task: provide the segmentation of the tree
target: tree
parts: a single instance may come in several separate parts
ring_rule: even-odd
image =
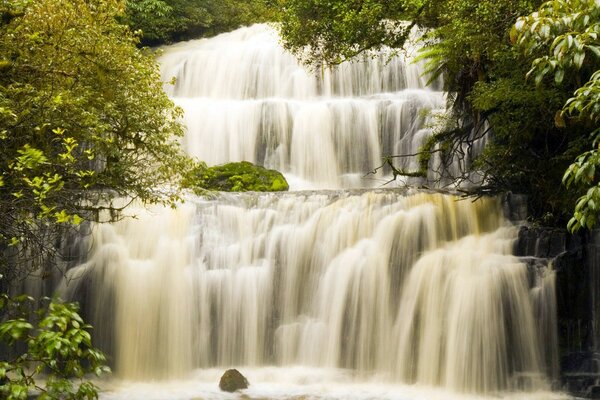
[[[591,143],[593,148],[578,155],[576,159],[565,172],[563,180],[567,187],[574,186],[586,191],[577,201],[573,216],[567,225],[574,231],[582,227],[591,229],[597,224],[600,217],[600,181],[596,172],[600,165],[600,4],[593,0],[556,0],[545,3],[535,12],[518,20],[512,32],[513,40],[528,54],[546,53],[533,61],[529,74],[534,77],[538,86],[547,85],[549,80],[558,85],[565,85],[572,95],[556,115],[556,125],[563,128],[583,125],[586,132],[586,142]]]
[[[65,231],[85,220],[99,220],[102,210],[117,211],[123,208],[116,199],[124,198],[130,201],[174,203],[179,197],[176,189],[179,179],[188,166],[188,159],[181,154],[178,139],[184,132],[178,120],[181,113],[163,91],[158,66],[152,54],[137,49],[138,38],[127,27],[117,22],[124,9],[124,2],[117,0],[9,0],[0,5],[0,179],[0,274],[9,280],[43,265],[55,255],[56,243]],[[114,212],[105,218],[115,218]]]
[[[410,33],[412,25],[404,21],[419,13],[421,8],[416,2],[375,0],[357,1],[335,0],[280,0],[280,30],[283,40],[283,45],[308,64],[335,65],[355,57],[359,54],[384,47],[399,48],[403,46]]]
[[[154,45],[168,43],[178,40],[210,35],[237,28],[242,25],[246,25],[270,19],[271,11],[269,0],[127,0],[124,21],[135,30],[142,30],[142,45]]]
[[[446,0],[438,7],[428,8],[423,20],[429,23],[430,29],[425,36],[426,45],[420,55],[428,61],[428,68],[431,73],[443,76],[446,90],[450,93],[450,117],[438,127],[437,132],[421,150],[425,156],[435,151],[442,151],[451,162],[457,153],[461,158],[465,154],[475,158],[459,180],[468,180],[473,169],[480,173],[481,181],[467,191],[470,195],[494,194],[509,191],[528,194],[530,214],[544,223],[555,224],[565,223],[578,195],[576,191],[566,189],[560,185],[561,178],[570,161],[582,148],[582,129],[575,125],[570,133],[554,125],[555,113],[569,96],[569,91],[559,85],[549,85],[537,89],[528,84],[526,76],[534,56],[516,50],[510,41],[510,31],[519,16],[530,13],[540,5],[539,0],[521,1],[499,1]],[[469,153],[477,140],[485,135],[487,143],[481,154]]]
[[[36,392],[38,399],[85,399],[90,400],[98,398],[98,388],[84,377],[86,373],[93,373],[98,376],[110,371],[104,364],[105,356],[98,350],[92,347],[90,331],[91,327],[85,324],[79,315],[77,305],[46,301],[48,305],[36,305],[31,297],[22,296],[12,299],[5,295],[0,295],[0,310],[6,318],[0,325],[0,345],[8,346],[14,357],[0,360],[0,393],[4,399],[13,400],[28,399],[32,392]],[[43,374],[45,378],[43,384],[39,378]],[[21,353],[16,349],[25,349]]]
[[[518,17],[532,12],[541,5],[541,0],[411,0],[387,2],[377,0],[352,2],[308,0],[282,0],[283,8],[281,30],[286,46],[297,53],[308,57],[313,64],[333,62],[383,46],[401,46],[408,35],[401,27],[419,26],[422,48],[419,58],[427,62],[427,72],[433,78],[443,76],[445,89],[449,94],[448,114],[440,120],[433,134],[420,150],[420,168],[416,171],[394,170],[398,174],[426,176],[433,155],[442,160],[442,167],[460,159],[469,166],[454,177],[456,182],[469,183],[475,170],[479,179],[464,192],[473,195],[493,194],[508,191],[528,194],[530,210],[534,217],[543,219],[545,223],[562,223],[566,221],[578,195],[576,190],[567,190],[560,184],[563,173],[573,158],[582,152],[584,131],[582,126],[574,124],[569,132],[555,125],[555,113],[571,95],[565,86],[553,84],[536,89],[527,82],[526,75],[536,54],[524,54],[513,47],[509,34]],[[393,10],[382,14],[370,13],[371,19],[362,20],[370,26],[361,25],[355,17],[365,10],[382,10],[387,7]],[[482,153],[475,153],[476,142],[484,137],[487,143]],[[376,39],[371,42],[364,40],[372,30]],[[315,13],[309,12],[316,3]]]

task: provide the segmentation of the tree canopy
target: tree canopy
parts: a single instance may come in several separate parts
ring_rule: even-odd
[[[590,221],[596,221],[598,217],[595,183],[596,151],[587,151],[597,135],[589,135],[598,125],[596,109],[600,103],[595,93],[598,77],[596,59],[598,4],[592,0],[577,1],[501,0],[404,0],[389,2],[380,0],[358,1],[282,0],[281,31],[286,47],[314,64],[330,64],[384,46],[400,48],[409,37],[406,29],[412,25],[420,26],[421,58],[427,61],[427,73],[433,77],[442,76],[449,98],[449,114],[439,122],[434,134],[421,149],[421,171],[399,171],[404,173],[425,175],[433,153],[440,153],[448,162],[457,157],[471,158],[475,141],[485,136],[488,144],[457,180],[469,180],[471,170],[478,170],[483,178],[469,193],[480,195],[510,191],[528,194],[531,214],[547,223],[566,223],[584,189],[591,190],[578,201],[572,228],[582,226],[591,227]],[[569,188],[560,183],[566,170],[565,180]],[[583,224],[581,217],[589,213]]]
[[[402,46],[410,34],[411,25],[405,21],[406,16],[418,13],[419,5],[412,2],[375,0],[363,1],[331,0],[280,0],[281,18],[280,30],[283,38],[283,45],[309,64],[335,65],[352,58],[366,51],[375,50],[385,46],[393,48]]]
[[[264,21],[271,18],[270,0],[126,0],[126,11],[123,20],[135,30],[141,30],[143,44],[152,45],[167,43],[178,40],[194,38],[199,36],[210,35],[233,29],[240,26]]]
[[[556,115],[556,125],[565,128],[583,126],[587,143],[590,149],[577,156],[564,175],[563,182],[567,185],[581,188],[586,191],[577,201],[573,217],[569,222],[569,227],[574,230],[584,227],[592,229],[597,223],[600,217],[600,183],[596,171],[600,166],[600,154],[598,150],[600,135],[600,3],[594,0],[581,0],[569,1],[557,0],[543,4],[538,11],[518,20],[512,31],[513,40],[523,49],[525,54],[541,55],[534,60],[528,74],[533,77],[538,86],[547,85],[549,80],[558,85],[564,85],[572,95]]]
[[[26,260],[38,265],[55,249],[56,232],[78,224],[85,219],[96,219],[101,209],[114,209],[113,199],[120,197],[147,202],[174,202],[179,198],[175,187],[189,160],[181,154],[178,139],[184,132],[178,120],[181,113],[162,90],[158,66],[153,55],[137,49],[138,38],[124,25],[118,22],[124,10],[124,2],[117,0],[9,0],[1,4],[0,44],[0,273],[6,276],[18,273],[14,266],[27,264]]]

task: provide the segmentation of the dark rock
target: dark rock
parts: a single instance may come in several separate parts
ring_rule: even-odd
[[[522,226],[519,231],[519,235],[515,251],[515,255],[520,256],[529,256],[541,258],[553,258],[567,251],[568,247],[573,248],[569,241],[570,237],[564,229],[548,228],[531,228],[526,226]]]
[[[521,257],[526,257],[535,256],[538,237],[538,233],[526,226],[521,226],[519,230],[518,237],[516,244],[515,255]]]
[[[249,384],[247,379],[236,369],[229,369],[224,373],[219,382],[219,386],[222,391],[230,392],[234,392],[238,390],[248,388]]]
[[[600,399],[600,386],[591,386],[588,390],[587,397],[591,399]]]
[[[537,252],[536,256],[540,257],[552,258],[566,251],[566,231],[562,229],[546,229],[541,232],[537,247]]]
[[[527,196],[526,195],[510,193],[510,192],[503,197],[502,202],[503,211],[506,218],[510,220],[515,222],[524,221],[528,216]]]

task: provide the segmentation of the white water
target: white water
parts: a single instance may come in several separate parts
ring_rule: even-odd
[[[97,342],[114,355],[116,375],[133,380],[186,378],[196,368],[239,366],[293,365],[350,370],[354,379],[363,380],[376,376],[382,382],[401,382],[444,387],[461,392],[497,392],[511,389],[548,389],[547,375],[557,363],[551,352],[557,343],[543,343],[543,333],[536,331],[535,294],[546,286],[531,286],[536,274],[510,255],[516,231],[502,219],[497,200],[472,202],[438,194],[408,194],[386,191],[234,195],[189,203],[176,211],[158,210],[156,214],[139,210],[139,220],[99,226],[94,233],[94,251],[88,263],[72,271],[68,290],[75,294],[83,281],[93,301],[83,305],[93,314],[92,321],[100,332]],[[553,296],[542,308],[553,307]]]
[[[384,52],[363,62],[345,64],[335,71],[326,70],[310,72],[299,65],[295,58],[280,47],[276,33],[265,25],[255,25],[210,39],[187,42],[167,48],[161,59],[164,81],[176,78],[176,86],[167,86],[167,90],[185,111],[185,122],[188,128],[184,146],[188,152],[211,165],[246,160],[285,172],[294,189],[302,189],[380,186],[386,180],[382,173],[364,178],[366,174],[381,165],[383,156],[416,153],[429,132],[433,119],[429,113],[439,112],[444,108],[445,94],[425,86],[426,78],[420,76],[421,67],[406,60],[406,55],[394,57],[386,64],[391,55]],[[397,166],[416,170],[416,157],[399,160]]]
[[[394,189],[350,191],[346,189],[278,194],[229,194],[210,199],[192,198],[177,210],[135,210],[139,219],[94,227],[89,261],[71,271],[63,291],[67,297],[79,299],[95,330],[95,342],[112,355],[116,379],[105,385],[104,399],[240,398],[217,391],[217,380],[224,369],[235,366],[248,376],[252,386],[245,393],[252,398],[476,399],[475,393],[514,398],[560,398],[548,392],[557,369],[554,281],[553,271],[532,270],[511,255],[516,229],[503,218],[498,200],[488,198],[473,202],[446,195]],[[365,180],[364,175],[381,164],[382,155],[414,153],[430,132],[425,112],[443,109],[444,94],[425,87],[417,66],[397,57],[385,64],[388,55],[344,66],[336,72],[308,73],[280,48],[275,33],[261,24],[206,40],[194,41],[167,48],[161,60],[165,79],[177,76],[177,84],[168,90],[184,109],[188,131],[183,144],[187,151],[211,164],[247,160],[284,171],[293,188],[334,189],[377,186],[386,179],[382,172]],[[414,157],[399,162],[405,169],[416,166]]]
[[[187,380],[178,380],[160,383],[121,381],[112,382],[108,390],[101,395],[101,400],[190,400],[207,399],[230,400],[236,399],[317,400],[321,399],[334,400],[485,400],[495,399],[512,400],[566,400],[570,398],[562,394],[544,391],[504,393],[500,395],[489,396],[451,392],[437,388],[414,385],[390,384],[376,378],[364,381],[357,381],[348,370],[336,370],[308,367],[265,367],[261,368],[244,368],[243,371],[252,385],[241,393],[232,394],[220,391],[216,383],[223,373],[223,369],[206,369],[194,371]]]

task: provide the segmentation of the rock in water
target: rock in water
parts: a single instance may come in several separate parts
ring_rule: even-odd
[[[191,189],[195,191],[208,190],[235,192],[244,192],[248,191],[267,192],[287,191],[289,186],[284,176],[279,171],[267,169],[261,166],[253,164],[249,162],[244,161],[240,162],[235,162],[211,167],[207,167],[204,163],[199,163],[189,174],[183,181],[183,186]]]
[[[219,386],[222,391],[231,392],[235,392],[236,390],[248,388],[249,384],[247,379],[236,369],[229,369],[224,373],[219,382]]]

